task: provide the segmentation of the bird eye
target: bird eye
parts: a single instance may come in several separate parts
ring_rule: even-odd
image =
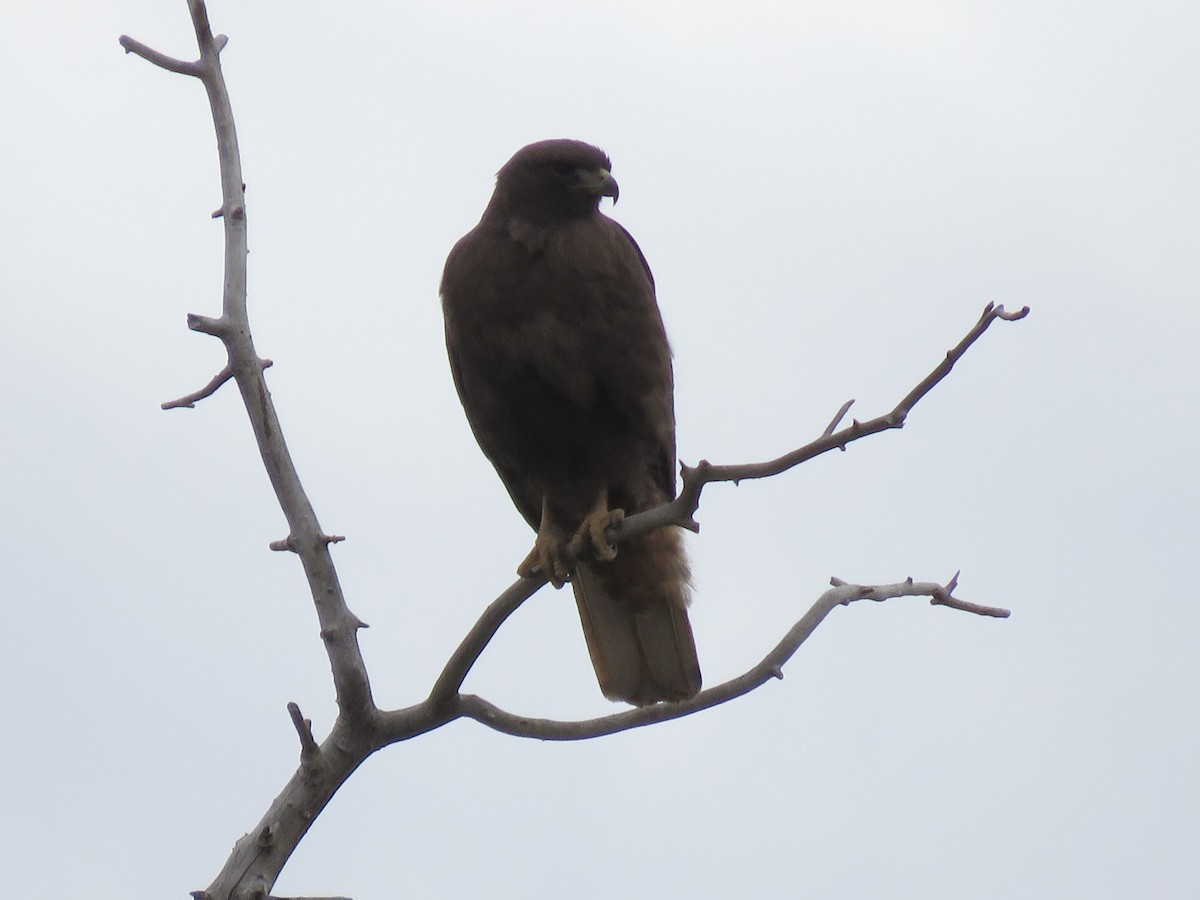
[[[576,173],[576,168],[567,163],[561,162],[551,163],[551,170],[557,175],[561,177],[569,177]]]

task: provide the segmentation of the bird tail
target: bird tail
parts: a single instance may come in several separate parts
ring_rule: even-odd
[[[700,691],[701,675],[687,608],[689,600],[689,571],[679,532],[668,527],[622,543],[616,558],[609,562],[580,563],[572,581],[589,653],[602,691],[607,698],[642,706],[657,702],[688,699]]]

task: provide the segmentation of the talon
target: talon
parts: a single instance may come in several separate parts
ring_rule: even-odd
[[[526,557],[517,567],[517,574],[524,578],[531,578],[543,572],[555,588],[561,588],[567,581],[569,574],[564,555],[556,542],[545,541],[539,536],[534,546]]]
[[[523,578],[530,578],[543,572],[555,588],[561,588],[569,578],[569,566],[561,538],[553,526],[544,501],[542,516],[534,546],[526,557],[517,567],[517,574]]]
[[[572,539],[571,546],[575,556],[585,558],[589,556],[600,561],[610,561],[617,556],[617,548],[609,543],[606,533],[607,529],[620,523],[624,517],[624,511],[620,509],[608,509],[606,492],[602,492],[592,510],[580,525]]]

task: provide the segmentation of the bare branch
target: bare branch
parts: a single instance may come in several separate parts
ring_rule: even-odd
[[[704,486],[714,482],[732,482],[736,484],[745,479],[760,479],[780,474],[800,464],[834,449],[845,449],[850,443],[880,432],[902,428],[909,412],[933,387],[946,377],[965,352],[995,320],[1014,321],[1025,317],[1030,311],[1027,306],[1014,313],[1007,312],[1004,307],[989,303],[976,324],[960,342],[948,352],[942,362],[914,388],[888,413],[865,422],[853,420],[851,425],[838,431],[833,430],[849,409],[851,401],[844,405],[820,438],[768,462],[731,465],[714,465],[703,459],[694,467],[681,464],[682,488],[674,501],[651,510],[629,516],[606,532],[611,543],[672,524],[698,533],[699,524],[694,517]]]
[[[229,357],[224,371],[197,395],[214,390],[231,377],[236,381],[251,422],[262,460],[289,526],[288,549],[293,549],[303,562],[330,660],[340,710],[351,717],[365,722],[376,713],[366,670],[355,636],[361,622],[348,610],[329,551],[330,537],[320,527],[316,514],[301,484],[285,440],[263,374],[264,364],[255,350],[249,326],[246,295],[247,277],[247,222],[242,171],[233,114],[218,55],[227,39],[212,34],[204,0],[187,0],[201,57],[193,69],[186,73],[199,75],[206,88],[217,138],[226,252],[222,312],[218,318],[189,314],[188,328],[221,338]],[[135,42],[128,47],[134,53],[143,46]]]
[[[197,391],[180,398],[160,404],[161,409],[166,410],[177,408],[194,408],[197,402],[212,395],[223,385],[234,376],[231,368],[228,364],[202,388]]]
[[[936,604],[988,616],[1008,617],[1008,610],[977,606],[952,597],[953,581],[945,586],[932,582],[914,582],[910,579],[894,584],[872,586],[848,584],[835,577],[832,587],[823,594],[775,647],[760,662],[743,674],[716,686],[704,690],[691,700],[631,709],[611,715],[587,720],[563,721],[524,717],[506,711],[479,696],[463,695],[458,699],[457,713],[512,736],[558,741],[584,740],[683,717],[742,696],[774,679],[782,679],[784,666],[834,607],[866,599],[880,602],[898,597],[927,596]]]
[[[873,586],[851,585],[836,577],[830,579],[831,585],[836,589],[848,589],[854,592],[853,596],[841,602],[845,604],[861,599],[877,601],[908,596],[930,596],[931,605],[939,605],[981,616],[999,618],[1009,618],[1012,612],[1008,609],[975,604],[953,596],[960,573],[956,573],[945,586],[932,582],[916,583],[910,578],[903,582],[891,585]]]
[[[285,789],[283,803],[277,800],[253,834],[240,842],[206,893],[218,899],[267,896],[285,862],[329,798],[363,759],[378,747],[371,742],[377,712],[356,635],[363,623],[346,606],[328,546],[338,538],[325,533],[301,484],[285,441],[251,336],[247,308],[247,222],[244,187],[235,123],[218,55],[227,39],[212,34],[204,0],[187,0],[201,57],[193,64],[169,58],[130,38],[120,40],[124,48],[170,71],[200,77],[209,99],[218,146],[225,248],[222,311],[220,317],[188,316],[188,328],[220,338],[227,351],[227,367],[194,398],[216,391],[230,377],[238,384],[265,468],[288,523],[290,548],[298,554],[306,573],[333,676],[340,716],[320,753],[322,775],[313,772],[312,752]]]
[[[823,437],[827,437],[833,433],[855,401],[853,398],[844,403],[829,424],[823,433]]]
[[[311,783],[320,776],[321,771],[320,748],[313,736],[311,720],[303,717],[298,704],[289,701],[287,708],[294,727],[297,732],[301,746],[300,758],[301,762],[301,768]]]
[[[469,671],[500,627],[515,610],[547,582],[545,575],[534,578],[521,578],[490,604],[468,633],[450,658],[434,685],[426,702],[432,709],[444,709],[457,694]]]
[[[955,347],[948,351],[944,360],[903,399],[893,412],[900,415],[901,419],[938,383],[949,374],[953,367],[966,351],[987,329],[995,320],[1014,321],[1020,320],[1029,314],[1030,308],[1026,306],[1015,312],[1007,312],[1003,305],[988,303],[978,323]]]
[[[318,752],[318,746],[313,736],[311,720],[304,718],[298,705],[294,702],[288,702],[287,707],[291,719],[300,739],[302,757],[306,755],[310,756]]]
[[[230,334],[230,326],[228,321],[223,318],[214,318],[193,314],[187,314],[187,324],[189,329],[197,332],[224,339]]]
[[[210,396],[234,376],[231,367],[227,364],[209,383],[199,390],[172,401],[165,402],[160,405],[162,410],[167,410],[175,408],[194,408],[197,402]],[[269,359],[260,360],[263,370],[273,365],[273,361]]]
[[[176,59],[156,51],[132,37],[121,35],[118,41],[127,53],[132,53],[159,67],[175,73],[197,77],[201,76],[203,68],[199,62],[192,62]]]

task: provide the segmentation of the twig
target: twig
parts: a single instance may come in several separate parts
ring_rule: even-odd
[[[165,402],[160,405],[161,409],[166,410],[177,408],[194,408],[196,403],[212,395],[222,386],[234,376],[231,368],[228,364],[201,389],[185,396],[172,401]],[[273,360],[265,359],[260,361],[263,369],[273,366]]]
[[[301,743],[301,760],[308,760],[319,754],[319,747],[313,736],[311,720],[304,718],[298,705],[294,702],[289,702],[286,706]]]
[[[853,398],[844,403],[829,424],[823,433],[824,438],[831,435],[855,401]]]
[[[132,53],[159,67],[178,74],[200,77],[202,72],[202,65],[199,61],[192,62],[176,59],[153,49],[131,37],[123,35],[118,40],[127,53]]]

